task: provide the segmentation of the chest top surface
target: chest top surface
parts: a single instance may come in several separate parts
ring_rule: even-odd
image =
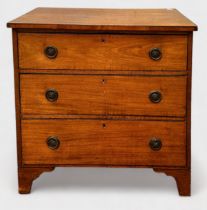
[[[51,29],[72,30],[89,30],[122,31],[126,30],[131,31],[192,31],[197,30],[197,26],[191,21],[183,15],[176,9],[88,9],[66,8],[37,8],[32,11],[8,23],[8,27],[17,28]]]

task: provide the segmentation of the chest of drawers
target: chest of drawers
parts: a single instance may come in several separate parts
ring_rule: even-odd
[[[19,193],[29,193],[33,182],[42,172],[50,171],[59,166],[91,166],[114,167],[144,167],[151,168],[158,172],[163,172],[175,178],[180,195],[190,195],[190,146],[191,100],[192,33],[198,27],[175,9],[76,9],[38,8],[7,24],[12,28],[13,34],[16,110],[18,162]]]

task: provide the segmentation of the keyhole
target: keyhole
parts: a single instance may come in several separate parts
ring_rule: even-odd
[[[106,126],[105,122],[104,124],[103,122],[102,127],[105,128]]]

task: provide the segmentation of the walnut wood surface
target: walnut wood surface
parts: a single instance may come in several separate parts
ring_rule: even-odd
[[[20,167],[18,170],[18,175],[19,189],[19,193],[24,194],[30,193],[32,185],[32,182],[37,178],[44,172],[52,171],[55,168],[53,167],[48,167],[36,168],[38,167],[30,168],[26,168]]]
[[[127,31],[125,30],[132,31],[188,31],[197,30],[197,26],[191,21],[175,9],[88,9],[66,8],[36,8],[36,9],[8,23],[8,27],[19,28],[33,28],[56,29],[79,30],[94,30]]]
[[[23,147],[22,145],[23,163],[26,164],[83,164],[118,165],[132,165],[177,166],[186,166],[186,138],[185,122],[138,121],[124,121],[84,120],[22,120],[22,137]],[[60,147],[56,150],[49,149],[46,143],[48,137],[55,136],[60,140]],[[160,138],[163,146],[159,151],[153,151],[149,146],[149,140],[154,137]]]
[[[178,116],[182,117],[185,116],[186,90],[186,76],[172,77],[161,77],[157,76],[153,77],[139,76],[87,76],[65,75],[27,75],[23,74],[21,77],[21,96],[22,114],[43,114],[47,115],[52,114],[66,114],[75,115],[80,114],[113,115],[127,115]],[[55,89],[59,95],[57,101],[51,102],[46,99],[45,94],[48,89]],[[149,98],[149,94],[155,90],[161,91],[162,99],[160,103],[152,103]]]
[[[18,35],[19,53],[19,67],[22,69],[69,69],[102,70],[186,70],[187,58],[187,35],[116,35],[104,34],[100,35],[96,34],[57,34],[25,33],[21,33]],[[58,56],[54,59],[48,59],[44,53],[44,49],[48,46],[55,46],[58,50]],[[162,57],[159,61],[152,60],[149,56],[149,51],[153,48],[160,48],[162,52]]]

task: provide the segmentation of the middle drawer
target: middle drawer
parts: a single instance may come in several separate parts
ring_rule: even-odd
[[[23,74],[20,76],[21,96],[21,108],[22,114],[32,114],[36,115],[41,114],[45,115],[52,114],[83,115],[124,115],[169,116],[185,116],[186,94],[186,76],[121,76],[73,75],[57,75]]]

